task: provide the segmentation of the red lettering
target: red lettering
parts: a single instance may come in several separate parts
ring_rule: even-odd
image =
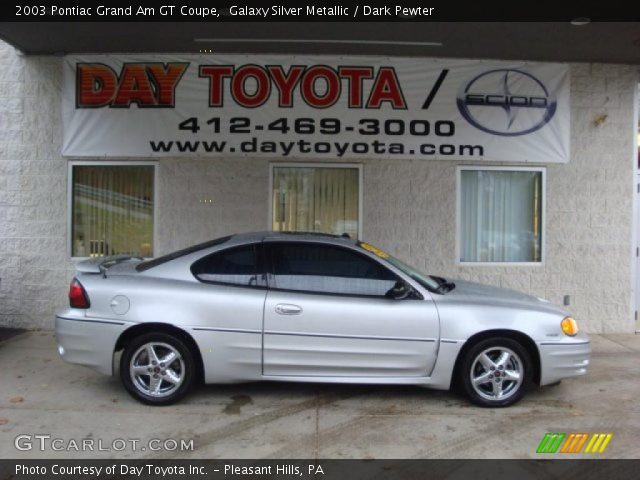
[[[321,65],[317,65],[310,68],[306,71],[302,79],[301,92],[303,100],[310,106],[314,108],[326,108],[336,103],[340,95],[341,87],[339,78],[335,70],[329,67]],[[326,83],[326,89],[323,94],[319,94],[316,89],[316,81],[320,79],[324,79]]]
[[[348,89],[349,94],[348,97],[348,104],[349,108],[362,108],[363,104],[363,80],[373,78],[373,67],[339,67],[339,74],[341,78],[346,78],[349,86]]]
[[[292,66],[286,75],[282,66],[267,66],[267,68],[279,93],[279,107],[284,107],[289,108],[293,106],[293,91],[300,79],[304,70],[304,66]]]
[[[406,109],[406,103],[401,90],[397,76],[393,67],[381,67],[375,80],[368,100],[366,108],[372,108],[376,109],[380,107],[383,102],[390,102],[393,109]]]
[[[76,84],[77,91],[76,102],[78,108],[93,108],[102,107],[110,104],[116,93],[116,89],[118,78],[116,72],[108,66],[103,64],[93,64],[79,63],[76,67]]]
[[[225,79],[230,79],[229,85],[232,98],[239,105],[246,108],[259,107],[269,100],[274,85],[278,92],[278,105],[281,109],[294,107],[296,89],[299,88],[301,99],[312,108],[322,109],[333,106],[342,96],[343,81],[347,89],[345,100],[349,108],[364,108],[379,109],[387,102],[392,109],[406,109],[407,105],[394,67],[380,67],[376,76],[373,66],[341,66],[336,69],[326,65],[292,65],[287,70],[281,65],[264,66],[249,64],[236,68],[232,65],[200,65],[198,73],[200,78],[209,78],[209,106],[223,108],[225,92]],[[181,79],[189,67],[189,63],[165,63],[155,62],[124,64],[119,75],[109,66],[102,64],[79,63],[76,68],[77,74],[76,100],[78,108],[97,108],[106,106],[127,107],[134,103],[141,107],[175,107],[176,89]],[[373,79],[372,83],[369,91],[365,90],[365,80]]]
[[[199,77],[209,77],[210,83],[209,105],[212,107],[222,107],[224,98],[223,95],[223,84],[224,78],[231,77],[233,73],[233,66],[225,65],[220,66],[204,65],[199,67]]]
[[[262,67],[255,65],[245,65],[236,70],[233,76],[231,90],[234,100],[241,106],[248,108],[255,108],[265,103],[269,97],[271,88],[271,84],[268,74]],[[255,93],[248,93],[246,86],[246,81],[252,77],[257,82]]]
[[[172,107],[175,105],[175,90],[178,83],[188,67],[189,63],[169,63],[166,65],[159,64],[151,64],[147,67],[157,87],[156,102],[159,106]]]
[[[133,103],[145,107],[158,105],[157,103],[151,83],[146,70],[146,65],[142,64],[125,64],[121,72],[117,95],[111,105],[115,107],[126,107]]]

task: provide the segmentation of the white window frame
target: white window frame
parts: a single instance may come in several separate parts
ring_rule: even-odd
[[[272,231],[273,227],[273,204],[272,200],[273,196],[273,181],[275,168],[344,168],[357,169],[358,171],[358,223],[358,239],[362,239],[363,209],[363,171],[362,164],[356,163],[308,162],[274,162],[269,164],[268,208],[267,230]]]
[[[459,266],[501,267],[504,266],[526,266],[539,267],[544,266],[546,254],[546,167],[512,166],[491,166],[469,165],[458,165],[456,175],[456,215],[455,264]],[[541,228],[541,257],[540,261],[530,262],[483,262],[461,261],[461,240],[462,236],[461,213],[461,199],[462,195],[461,186],[462,171],[504,171],[509,172],[513,171],[540,172],[542,176],[541,189],[541,211],[542,215]]]
[[[153,204],[153,239],[152,246],[153,254],[156,255],[157,239],[158,228],[157,223],[158,187],[158,161],[110,161],[76,160],[68,160],[67,187],[67,238],[66,253],[72,262],[77,262],[85,260],[91,257],[82,257],[72,256],[73,222],[73,166],[151,166],[154,168],[153,179],[154,197]]]

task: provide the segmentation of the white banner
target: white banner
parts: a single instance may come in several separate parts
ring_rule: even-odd
[[[428,160],[475,160],[521,162],[568,162],[570,126],[569,72],[568,65],[534,63],[410,58],[259,55],[114,55],[66,56],[64,71],[64,155],[72,157],[110,157],[203,156],[214,157],[259,156],[274,158],[343,159],[370,158],[410,158]]]

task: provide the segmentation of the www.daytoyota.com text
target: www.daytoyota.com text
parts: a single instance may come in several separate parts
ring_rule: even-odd
[[[484,148],[480,145],[459,144],[442,140],[455,136],[455,122],[447,120],[430,121],[419,119],[414,120],[362,118],[353,124],[345,125],[339,118],[297,118],[293,119],[279,118],[260,124],[253,123],[250,117],[234,117],[227,119],[213,117],[202,121],[196,117],[190,117],[180,123],[177,129],[195,134],[209,133],[216,136],[222,134],[232,141],[217,139],[155,139],[148,142],[153,153],[185,152],[194,153],[239,153],[249,155],[256,153],[272,153],[283,156],[293,156],[301,154],[318,154],[342,157],[346,154],[355,154],[420,155],[478,157],[484,156]],[[435,141],[413,144],[410,148],[401,141],[407,134],[412,137],[432,137]],[[295,134],[295,138],[288,137],[282,141],[275,141],[271,139],[261,139],[258,135],[264,131],[286,135]],[[344,132],[362,136],[362,141],[350,141],[334,140],[331,136]],[[400,141],[381,141],[380,136],[387,138],[397,137]],[[234,141],[235,135],[243,135],[245,139],[241,141]],[[305,140],[305,136],[316,135],[313,140]],[[321,138],[328,137],[326,141],[317,139],[318,134]],[[374,136],[376,140],[368,140]]]

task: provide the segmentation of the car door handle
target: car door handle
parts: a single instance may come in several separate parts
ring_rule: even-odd
[[[278,304],[275,306],[275,310],[278,314],[285,315],[296,315],[302,313],[302,307],[297,305],[289,304]]]

